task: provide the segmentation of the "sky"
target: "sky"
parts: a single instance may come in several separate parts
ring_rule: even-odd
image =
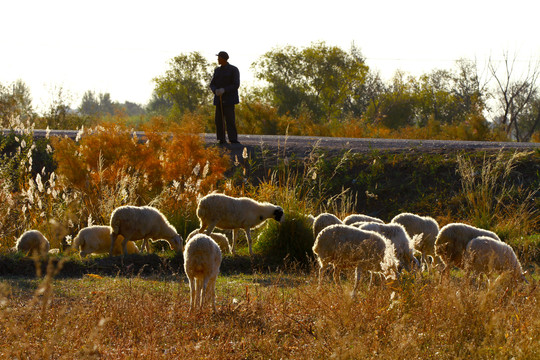
[[[229,62],[240,69],[242,85],[247,86],[254,84],[252,64],[269,51],[289,45],[301,48],[320,42],[349,51],[352,44],[359,48],[371,70],[379,71],[383,79],[390,79],[397,69],[416,76],[438,69],[451,69],[459,58],[475,60],[480,68],[485,68],[488,59],[502,60],[505,52],[524,69],[540,60],[540,40],[538,33],[535,1],[463,0],[448,1],[404,0],[334,0],[330,1],[278,0],[269,1],[163,0],[140,1],[136,0],[0,0],[0,84],[6,86],[20,78],[30,89],[35,109],[45,109],[60,90],[77,108],[83,94],[89,90],[99,93],[109,93],[113,101],[146,104],[151,97],[154,86],[153,79],[164,74],[169,67],[169,61],[177,55],[199,51],[210,63],[216,63],[216,53],[223,49],[230,54]]]

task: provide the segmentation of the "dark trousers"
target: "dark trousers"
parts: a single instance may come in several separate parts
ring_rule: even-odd
[[[237,142],[237,131],[235,121],[235,105],[222,105],[224,106],[216,105],[215,117],[216,133],[218,141],[225,141],[225,130],[223,124],[224,121],[223,118],[225,119],[228,137],[230,142]],[[223,108],[223,114],[221,113]]]

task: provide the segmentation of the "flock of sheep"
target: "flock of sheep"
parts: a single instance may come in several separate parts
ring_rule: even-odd
[[[313,249],[320,266],[319,275],[319,284],[321,283],[326,269],[332,265],[334,272],[334,280],[338,283],[340,270],[349,267],[356,268],[356,276],[353,292],[354,296],[362,272],[378,273],[386,277],[398,277],[403,270],[412,271],[425,267],[429,271],[432,263],[443,262],[443,276],[448,276],[452,267],[461,267],[472,278],[472,274],[484,274],[508,272],[516,279],[526,281],[521,265],[513,249],[492,232],[461,223],[451,223],[439,229],[439,225],[433,218],[409,213],[403,213],[396,216],[387,224],[380,219],[360,214],[350,215],[341,220],[333,214],[323,213],[312,219],[315,242]],[[421,253],[421,263],[414,257],[414,252]]]
[[[376,218],[359,214],[350,215],[342,220],[330,213],[324,213],[314,217],[310,215],[315,241],[313,249],[319,264],[319,284],[321,284],[326,270],[332,266],[334,279],[338,284],[341,270],[347,268],[355,268],[356,276],[352,294],[354,297],[362,273],[379,274],[386,277],[398,278],[403,271],[413,272],[424,266],[429,272],[433,265],[442,262],[444,274],[448,274],[451,268],[455,266],[465,269],[468,274],[499,272],[510,272],[515,278],[525,280],[522,268],[512,248],[500,240],[495,233],[460,223],[449,224],[439,229],[438,223],[432,218],[409,213],[399,214],[388,223]],[[197,307],[202,308],[204,303],[211,301],[215,311],[215,285],[222,259],[222,252],[229,251],[234,254],[238,229],[243,229],[246,234],[250,255],[252,251],[251,230],[271,218],[279,222],[283,220],[284,212],[280,206],[243,197],[237,198],[217,193],[212,193],[200,199],[197,210],[200,227],[188,235],[184,249],[182,238],[159,210],[148,206],[121,206],[112,212],[109,226],[92,226],[82,229],[72,241],[72,249],[80,252],[81,257],[94,253],[108,253],[112,255],[130,254],[140,252],[134,241],[143,240],[141,250],[148,250],[148,242],[165,239],[173,250],[183,252],[185,272],[189,280],[190,292],[190,311]],[[15,249],[27,253],[43,254],[51,251],[48,240],[37,230],[31,230],[24,233],[16,242]],[[215,228],[232,230],[232,245],[224,234],[212,232]],[[420,261],[414,256],[415,251],[421,254]]]

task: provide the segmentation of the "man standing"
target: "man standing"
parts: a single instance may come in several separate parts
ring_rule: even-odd
[[[240,77],[238,68],[228,63],[229,56],[225,51],[221,51],[217,54],[219,67],[215,69],[210,85],[211,90],[215,94],[213,103],[216,107],[215,114],[216,134],[220,144],[226,144],[224,123],[225,124],[229,140],[231,144],[238,144],[237,133],[235,121],[235,105],[239,103],[238,89],[240,85]]]

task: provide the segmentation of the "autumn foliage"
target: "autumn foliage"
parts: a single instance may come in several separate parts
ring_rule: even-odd
[[[189,123],[183,125],[171,124],[166,131],[158,119],[146,125],[143,137],[127,126],[116,123],[105,123],[90,129],[81,130],[76,141],[66,138],[56,138],[52,139],[59,180],[64,186],[80,194],[86,207],[95,209],[94,218],[107,219],[111,209],[124,203],[139,204],[147,204],[152,201],[166,201],[172,190],[177,194],[183,194],[177,200],[189,200],[193,203],[200,194],[205,194],[215,189],[217,182],[222,179],[228,164],[227,158],[220,155],[216,148],[204,148],[204,143],[194,126]]]

